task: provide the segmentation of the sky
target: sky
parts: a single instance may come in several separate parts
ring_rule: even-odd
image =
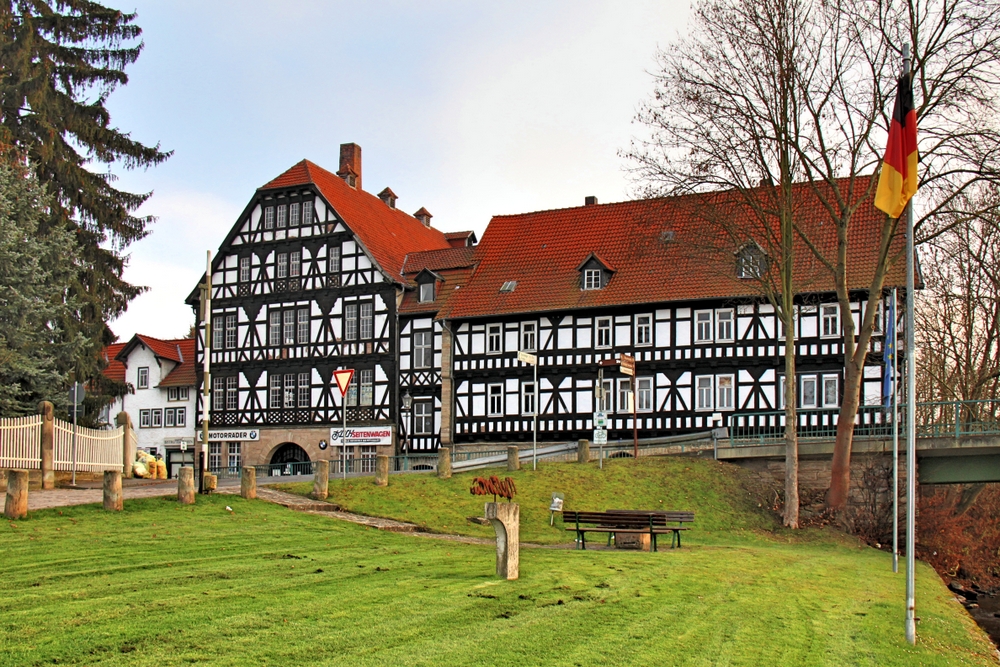
[[[621,154],[644,129],[633,122],[637,107],[652,94],[656,52],[685,32],[689,0],[599,0],[496,2],[361,2],[140,0],[133,6],[104,3],[137,14],[145,51],[127,71],[130,83],[114,92],[108,102],[113,124],[140,141],[175,152],[164,164],[144,171],[116,171],[121,189],[154,194],[139,212],[157,217],[148,237],[130,246],[125,279],[148,288],[111,327],[122,341],[137,333],[163,338],[186,336],[194,316],[184,301],[204,271],[206,250],[214,252],[259,187],[305,157],[333,172],[339,167],[339,144],[353,142],[363,147],[363,189],[376,194],[388,185],[399,197],[397,205],[409,214],[424,206],[432,213],[434,226],[445,231],[474,230],[480,237],[491,216],[581,205],[588,194],[603,202],[627,200],[634,190]]]

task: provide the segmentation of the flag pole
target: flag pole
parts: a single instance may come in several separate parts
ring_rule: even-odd
[[[906,511],[906,559],[907,563],[905,632],[907,642],[912,645],[916,643],[915,624],[915,578],[914,574],[915,522],[915,479],[916,475],[915,446],[915,359],[914,304],[915,274],[913,196],[911,196],[906,207],[906,282],[906,328],[905,332],[906,366],[905,378],[906,384],[906,477],[907,488]],[[904,76],[911,76],[910,44],[904,44],[902,48]]]
[[[898,574],[898,556],[899,552],[898,543],[898,505],[899,495],[898,491],[899,481],[899,418],[898,395],[898,376],[897,367],[898,349],[897,302],[897,289],[893,288],[891,298],[892,336],[892,399],[893,421],[893,556],[892,571]]]

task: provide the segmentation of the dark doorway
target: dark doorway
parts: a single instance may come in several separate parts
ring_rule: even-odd
[[[274,453],[270,462],[269,475],[289,475],[312,474],[311,460],[303,448],[296,444],[291,442],[281,444]]]

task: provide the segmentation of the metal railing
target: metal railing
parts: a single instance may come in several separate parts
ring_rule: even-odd
[[[964,436],[1000,434],[1000,398],[983,400],[923,402],[916,405],[916,429],[917,438],[946,437],[960,438]],[[784,442],[786,426],[785,411],[736,413],[728,417],[729,445],[734,447],[775,445]],[[797,411],[797,437],[801,440],[836,438],[839,408],[822,409],[801,409]],[[854,438],[888,438],[892,436],[893,420],[892,410],[881,406],[861,406],[855,419]],[[905,435],[905,405],[899,405],[899,426],[901,437]]]

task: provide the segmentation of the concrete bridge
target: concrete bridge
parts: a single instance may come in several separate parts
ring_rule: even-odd
[[[922,484],[1000,482],[1000,400],[973,401],[920,403],[916,407],[916,449],[919,479]],[[784,412],[734,414],[729,418],[728,437],[718,441],[718,459],[735,462],[748,462],[754,459],[784,459],[785,449],[783,442],[785,429]],[[836,432],[837,409],[799,411],[798,418],[799,454],[802,459],[826,459],[832,457]],[[880,407],[863,406],[856,420],[852,454],[892,454],[892,413]],[[905,429],[902,421],[899,425],[899,444],[901,457],[905,454]]]

